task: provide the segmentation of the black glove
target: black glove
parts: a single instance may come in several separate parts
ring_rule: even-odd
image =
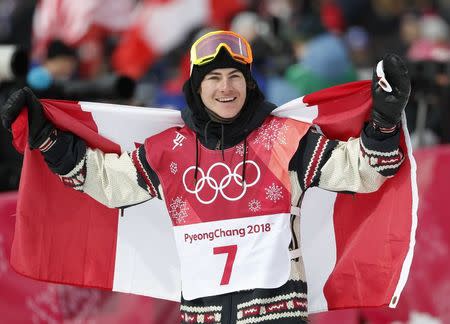
[[[28,107],[29,142],[30,148],[35,149],[40,147],[50,136],[55,128],[51,122],[45,117],[42,106],[38,99],[29,88],[25,87],[13,93],[1,108],[0,116],[4,127],[10,130],[12,124],[18,116],[23,108]]]
[[[385,76],[385,78],[393,90],[389,93],[381,87],[378,82],[380,78],[377,76],[376,69],[374,69],[372,83],[372,96],[373,100],[372,119],[375,127],[378,127],[382,129],[392,129],[399,125],[401,119],[401,115],[408,101],[411,89],[411,84],[406,65],[398,55],[392,54],[388,54],[383,57],[383,69]]]

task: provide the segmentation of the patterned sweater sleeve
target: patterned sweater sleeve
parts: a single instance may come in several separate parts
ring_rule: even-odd
[[[71,133],[57,131],[58,133],[49,145],[46,145],[46,149],[41,151],[50,169],[57,174],[65,185],[85,193],[106,206],[119,208],[141,203],[154,197],[160,197],[158,189],[159,181],[155,173],[147,163],[145,149],[143,145],[130,153],[126,152],[121,154],[105,153],[97,149],[92,149],[86,146],[85,142]]]
[[[404,159],[403,153],[399,147],[400,134],[397,130],[394,134],[383,134],[374,129],[371,124],[367,124],[362,131],[360,138],[352,138],[345,142],[328,139],[324,136],[311,129],[300,142],[299,147],[290,163],[290,169],[294,179],[298,184],[300,192],[304,192],[307,188],[317,186],[323,189],[337,192],[364,193],[376,191],[388,177],[395,175]]]

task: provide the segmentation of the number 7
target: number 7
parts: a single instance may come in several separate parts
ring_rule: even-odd
[[[213,251],[214,255],[220,254],[224,254],[224,253],[228,254],[225,266],[220,285],[225,285],[229,284],[229,282],[231,275],[233,265],[237,251],[237,245],[228,245],[230,246],[226,246],[214,247]]]

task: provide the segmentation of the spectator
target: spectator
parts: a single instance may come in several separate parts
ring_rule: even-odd
[[[334,85],[357,80],[357,75],[347,49],[342,39],[335,35],[324,31],[320,32],[320,24],[311,28],[316,28],[319,32],[304,42],[297,43],[299,47],[297,51],[298,55],[298,62],[287,69],[286,76],[287,80],[297,89],[299,95],[304,95]]]

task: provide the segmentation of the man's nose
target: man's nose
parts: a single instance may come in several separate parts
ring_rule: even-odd
[[[230,87],[230,82],[227,78],[223,78],[219,83],[219,90],[224,91],[228,90]]]

